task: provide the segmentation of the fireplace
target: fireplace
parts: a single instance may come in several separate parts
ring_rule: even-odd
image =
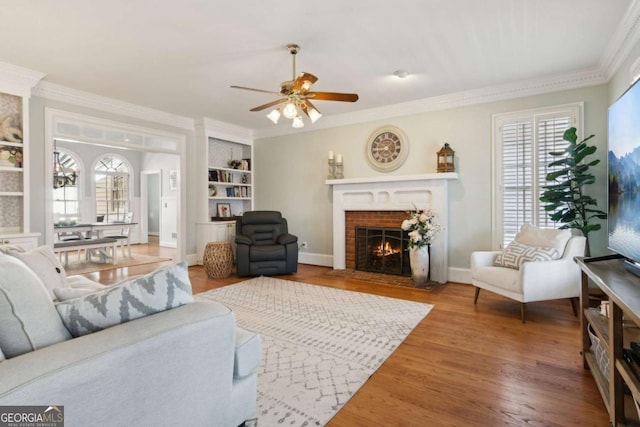
[[[408,236],[406,232],[399,228],[363,227],[356,227],[355,238],[355,258],[356,262],[355,269],[365,271],[407,276],[411,275],[407,246]]]
[[[436,219],[445,230],[437,236],[431,246],[430,265],[430,275],[432,280],[444,284],[448,279],[448,199],[447,182],[458,178],[457,173],[436,173],[430,174],[399,176],[378,176],[374,177],[327,180],[326,183],[332,186],[333,219],[333,269],[355,268],[355,259],[352,268],[350,257],[355,251],[348,248],[351,240],[349,233],[355,233],[355,228],[346,226],[348,216],[352,211],[368,212],[372,211],[389,212],[400,212],[402,217],[393,219],[393,225],[374,224],[360,221],[358,225],[379,226],[398,226],[406,216],[407,210],[428,208],[436,212]]]

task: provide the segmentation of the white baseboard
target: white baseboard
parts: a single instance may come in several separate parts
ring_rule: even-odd
[[[472,284],[471,277],[471,272],[469,268],[464,268],[448,267],[448,281],[452,282],[468,284]]]
[[[298,257],[298,262],[304,264],[316,265],[320,266],[333,267],[333,255],[311,253],[305,252],[299,252]]]
[[[158,245],[162,247],[177,248],[177,242],[175,241],[160,241]]]

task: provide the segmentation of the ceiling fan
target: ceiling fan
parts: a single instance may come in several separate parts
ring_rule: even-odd
[[[287,47],[292,56],[293,69],[292,80],[286,81],[280,84],[279,92],[231,85],[231,88],[255,91],[259,92],[268,93],[280,97],[280,99],[252,108],[250,111],[260,111],[271,107],[278,106],[266,116],[276,124],[281,115],[293,120],[293,128],[299,128],[304,126],[299,110],[303,111],[311,120],[312,124],[322,116],[311,102],[311,100],[318,101],[332,101],[355,102],[359,99],[357,94],[329,92],[320,92],[310,91],[311,86],[319,79],[312,74],[306,72],[302,72],[296,76],[296,54],[300,51],[301,47],[296,44],[288,44]]]

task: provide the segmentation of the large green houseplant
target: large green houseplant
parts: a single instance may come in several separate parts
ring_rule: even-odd
[[[587,240],[586,249],[586,255],[590,256],[589,233],[601,229],[601,224],[593,221],[607,218],[607,213],[597,208],[597,201],[584,193],[584,187],[595,183],[595,176],[589,172],[589,168],[600,163],[599,159],[588,161],[587,157],[595,153],[597,147],[588,145],[587,142],[595,136],[593,134],[578,142],[576,127],[571,127],[564,132],[563,139],[570,144],[563,150],[549,153],[549,155],[559,158],[549,164],[549,168],[561,168],[547,174],[546,180],[555,182],[545,186],[539,201],[546,203],[544,208],[554,222],[561,223],[560,229],[575,229],[580,230]]]

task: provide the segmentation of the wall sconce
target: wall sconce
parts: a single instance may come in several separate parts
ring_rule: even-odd
[[[450,148],[449,144],[446,141],[444,145],[437,153],[437,173],[450,172],[455,172],[455,165],[454,163],[455,151]]]

